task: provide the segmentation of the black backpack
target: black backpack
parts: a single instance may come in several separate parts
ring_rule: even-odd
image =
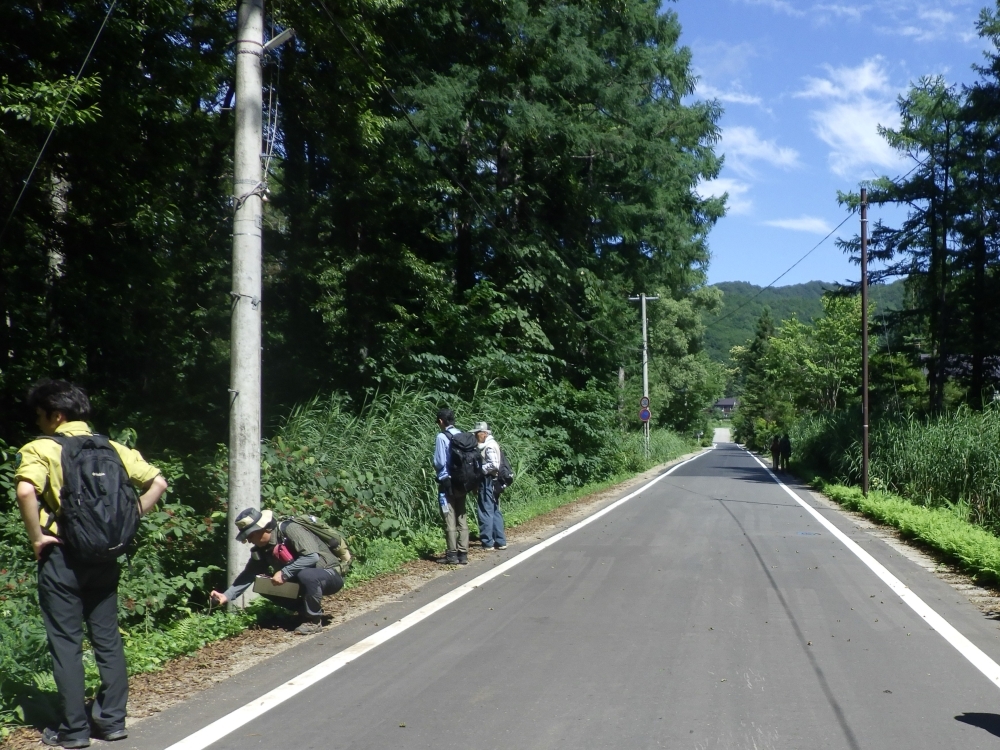
[[[478,490],[483,478],[482,460],[476,437],[473,433],[461,432],[455,434],[445,431],[450,442],[449,447],[448,472],[451,479],[451,483],[454,493],[468,493]]]
[[[505,453],[500,449],[500,464],[494,488],[495,496],[499,496],[503,491],[513,483],[515,475]]]
[[[63,484],[60,491],[60,507],[57,515],[60,534],[68,553],[74,560],[85,563],[111,562],[126,553],[138,530],[140,517],[138,498],[120,458],[108,439],[98,435],[74,436],[55,435],[46,437],[60,443]]]

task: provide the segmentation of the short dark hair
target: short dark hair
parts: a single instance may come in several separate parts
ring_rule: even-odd
[[[48,418],[55,412],[61,412],[65,417],[67,421],[76,421],[87,420],[91,413],[91,407],[89,399],[85,391],[77,385],[64,380],[47,380],[38,381],[28,392],[26,403],[33,413],[37,409],[42,409]]]
[[[455,416],[454,411],[450,408],[446,407],[439,410],[437,414],[437,419],[441,421],[446,426],[450,426],[455,424]]]

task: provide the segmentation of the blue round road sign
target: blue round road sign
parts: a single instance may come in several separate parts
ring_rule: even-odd
[[[647,408],[642,408],[639,414],[640,420],[644,422],[648,422],[651,417],[651,411]]]

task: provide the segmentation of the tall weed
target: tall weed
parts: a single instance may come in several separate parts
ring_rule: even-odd
[[[872,488],[895,493],[921,505],[961,508],[972,521],[996,531],[1000,529],[1000,409],[993,407],[977,412],[964,408],[935,418],[901,417],[874,422],[870,431],[870,475]],[[860,414],[846,414],[802,421],[792,433],[797,445],[797,459],[819,474],[851,484],[861,482]]]

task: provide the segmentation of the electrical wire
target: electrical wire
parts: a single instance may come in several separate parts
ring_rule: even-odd
[[[266,180],[270,170],[270,166],[277,137],[277,129],[280,106],[280,89],[281,55],[275,54],[277,64],[275,72],[269,85],[268,104],[267,141],[263,171]],[[270,36],[272,39],[276,36],[275,31],[274,13],[271,17],[271,32]],[[280,2],[276,12],[281,13]]]
[[[737,312],[750,304],[768,289],[772,287],[822,245],[834,234],[854,215],[853,209],[850,214],[839,224],[814,246],[790,266],[781,274],[766,286],[760,289],[755,295],[745,302],[722,317],[717,319],[710,324],[706,326],[705,330],[709,330],[723,321],[736,314]]]
[[[494,232],[514,250],[520,260],[541,279],[542,275],[538,268],[528,261],[527,257],[507,235],[505,231],[490,220],[486,211],[474,195],[442,159],[439,154],[411,117],[407,109],[399,100],[392,89],[363,52],[346,32],[327,6],[325,0],[317,0],[335,28],[345,40],[356,56],[366,67],[393,102],[415,135],[447,178],[471,201],[485,225]],[[572,304],[554,290],[550,289],[552,296],[561,301],[578,320],[600,338],[618,347],[621,343],[604,334],[575,310]],[[641,347],[624,347],[629,350],[641,351]]]
[[[56,129],[59,124],[67,106],[77,87],[84,71],[118,1],[112,0],[104,19],[92,42],[55,119],[27,177],[24,181],[18,196],[0,231],[0,241],[1,243],[16,212],[19,207],[41,161]]]

